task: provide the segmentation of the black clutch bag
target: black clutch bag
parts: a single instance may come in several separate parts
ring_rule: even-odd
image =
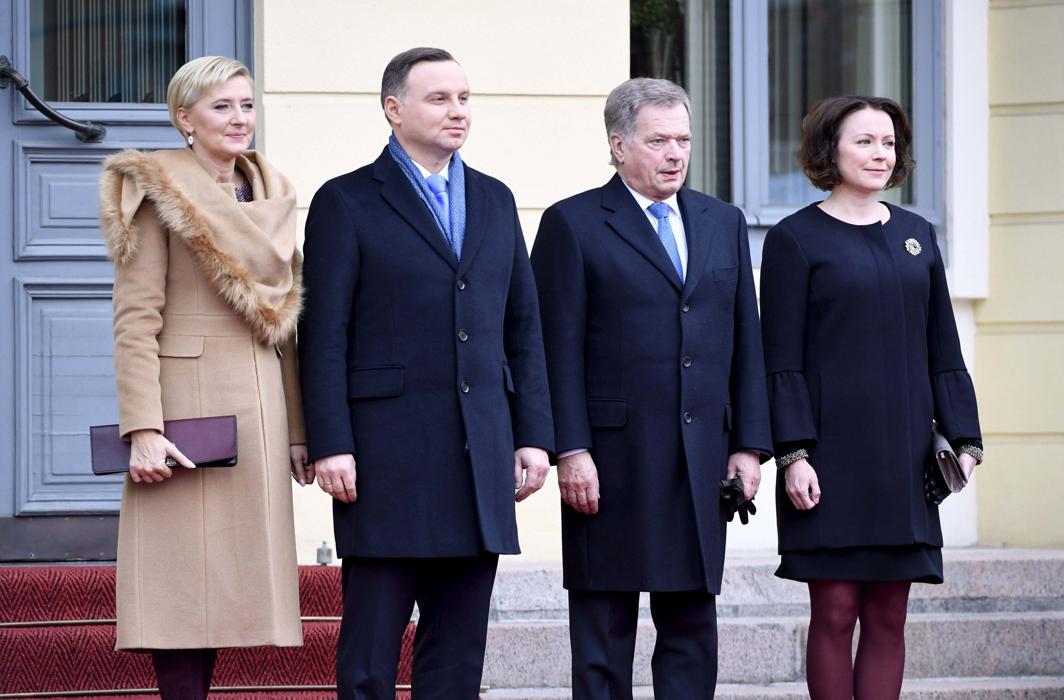
[[[928,501],[933,504],[939,505],[952,493],[956,493],[962,490],[967,484],[967,479],[964,474],[956,454],[947,439],[938,431],[937,426],[932,424],[932,453],[925,474],[925,494]]]
[[[179,450],[198,467],[231,467],[237,464],[237,423],[235,415],[221,416],[164,421],[164,436],[176,445]],[[118,425],[90,426],[92,469],[95,475],[104,475],[128,471],[131,448],[130,442],[120,439]]]

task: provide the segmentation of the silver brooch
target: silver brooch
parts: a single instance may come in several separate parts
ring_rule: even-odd
[[[914,238],[910,238],[905,241],[905,249],[910,255],[915,256],[919,255],[922,251],[922,247],[918,240]]]

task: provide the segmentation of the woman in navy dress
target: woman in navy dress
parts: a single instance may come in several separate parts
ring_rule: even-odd
[[[932,421],[958,451],[962,468],[969,474],[983,457],[974,388],[963,360],[940,251],[932,225],[918,215],[878,200],[882,190],[902,185],[913,167],[910,125],[900,105],[886,98],[836,97],[820,101],[804,119],[799,162],[813,184],[831,195],[782,220],[766,236],[761,267],[762,320],[777,463],[777,511],[781,564],[777,576],[809,583],[811,611],[806,671],[812,699],[898,698],[904,665],[904,625],[911,582],[943,582],[939,509],[925,499],[924,474],[931,460]],[[852,635],[858,618],[862,625],[857,655],[851,664]]]

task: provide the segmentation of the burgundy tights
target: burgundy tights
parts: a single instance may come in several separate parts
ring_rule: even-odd
[[[210,686],[216,659],[216,649],[176,649],[172,650],[152,650],[152,659],[162,700],[206,700]]]
[[[829,581],[809,581],[811,617],[808,635],[806,674],[811,700],[897,700],[901,692],[905,655],[904,629],[910,581],[877,582]],[[861,627],[856,657],[850,662],[854,628],[859,618]]]

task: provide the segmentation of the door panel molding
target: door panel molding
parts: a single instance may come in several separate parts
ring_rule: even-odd
[[[16,279],[15,334],[16,411],[15,416],[15,515],[54,513],[114,513],[119,509],[121,476],[95,477],[91,471],[88,425],[117,423],[117,409],[113,397],[114,375],[111,351],[111,298],[113,285],[111,279]]]
[[[147,147],[155,144],[124,142],[110,142],[106,144],[58,146],[54,143],[14,141],[14,199],[12,207],[14,217],[13,256],[16,261],[39,260],[106,260],[108,256],[98,225],[98,180],[102,161],[109,155],[127,147]]]

